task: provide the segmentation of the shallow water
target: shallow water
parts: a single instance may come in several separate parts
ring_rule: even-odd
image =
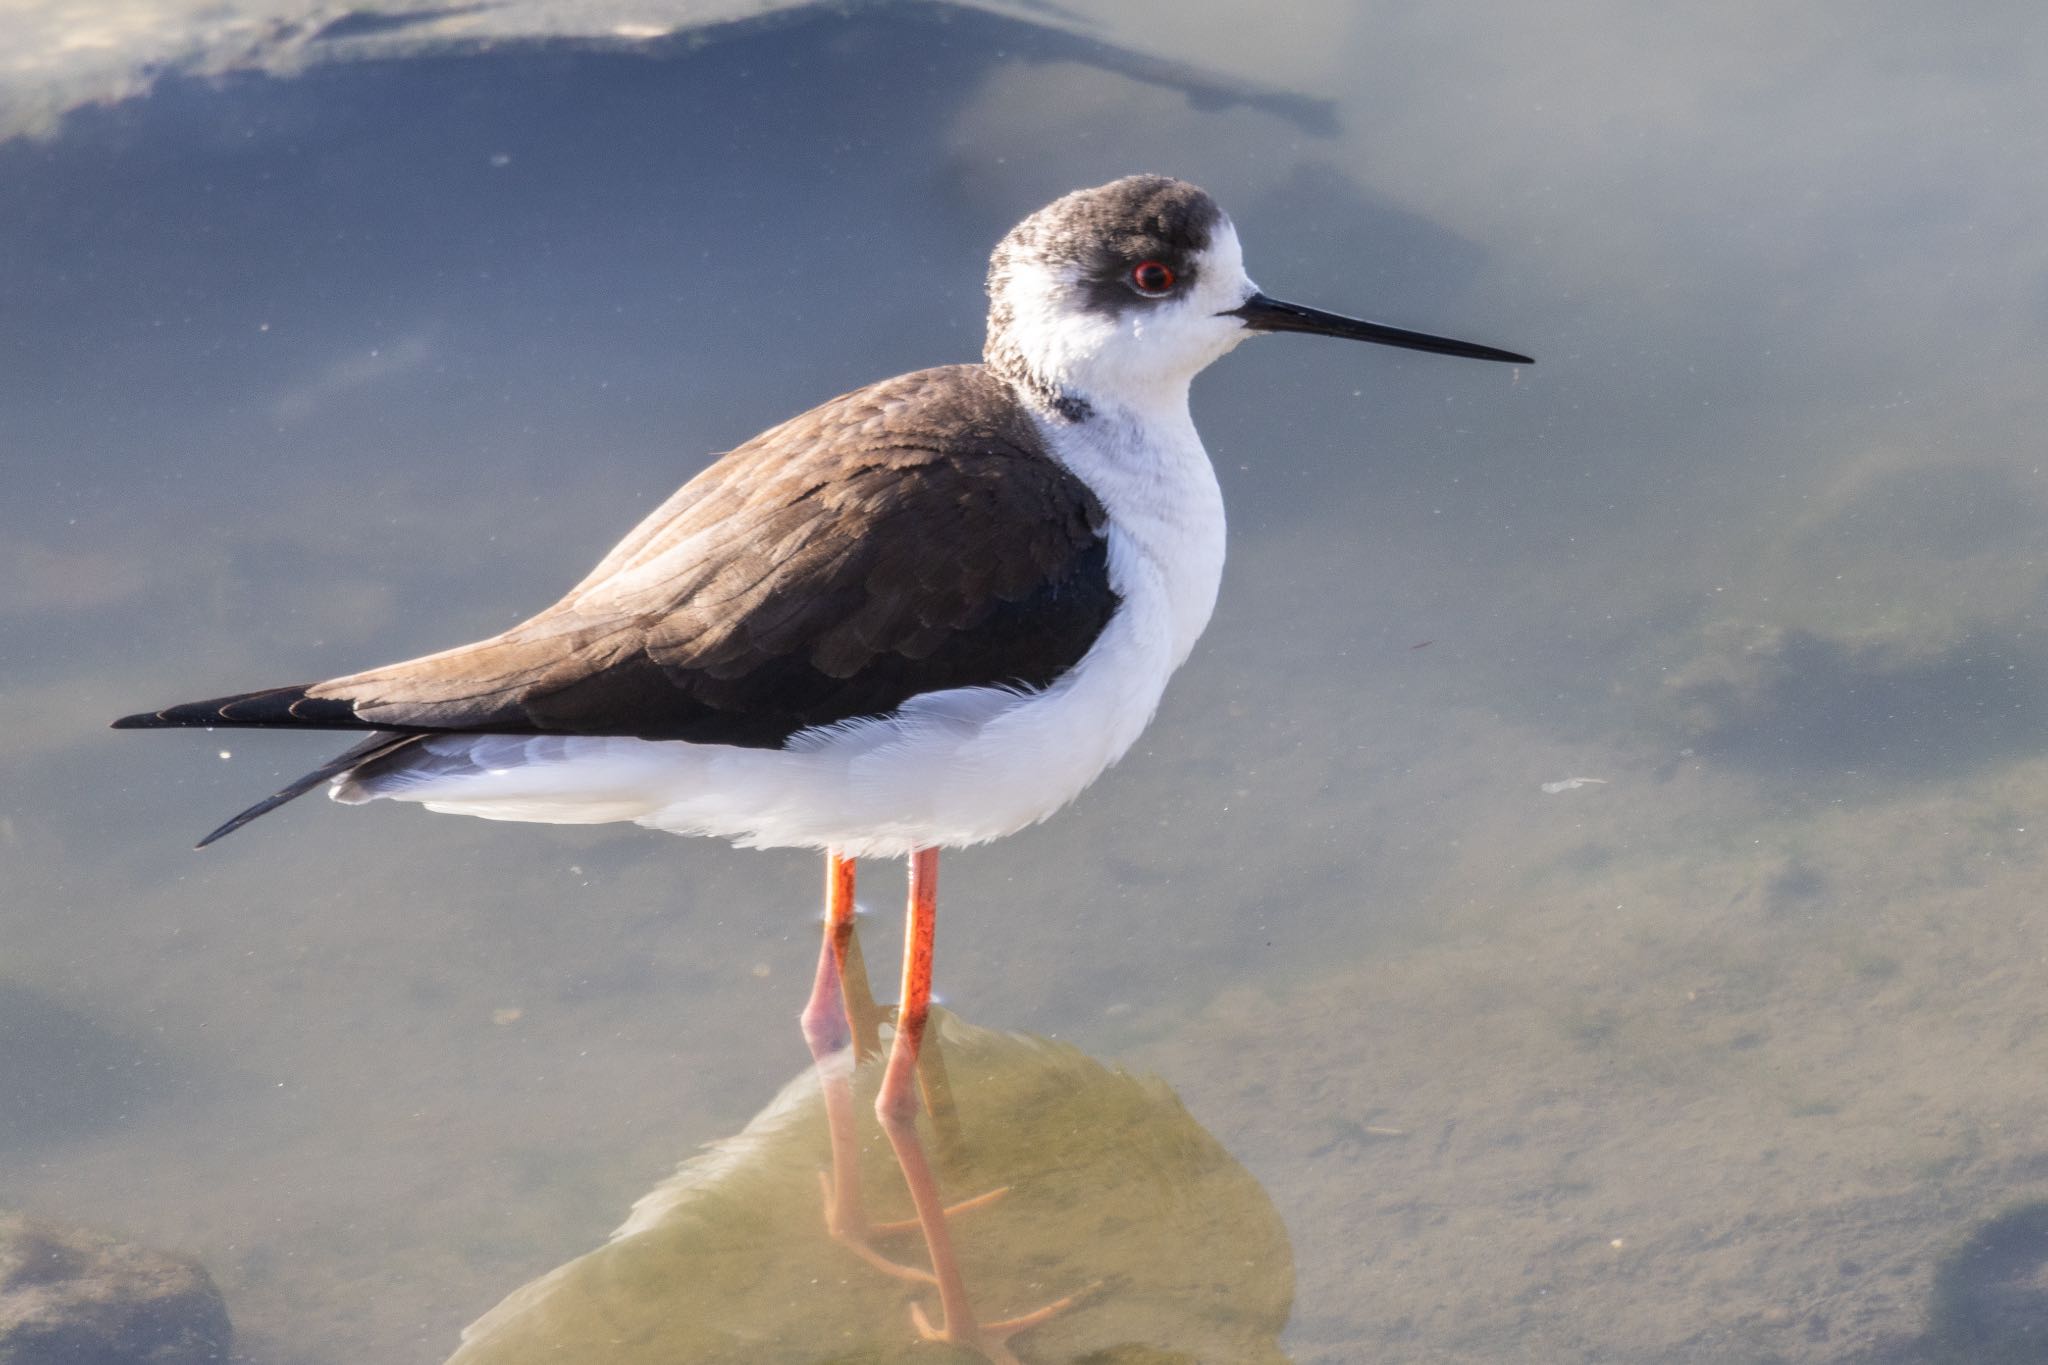
[[[671,487],[766,423],[872,378],[977,352],[984,255],[1009,223],[1063,189],[1149,168],[1202,182],[1233,212],[1259,282],[1275,295],[1534,353],[1522,371],[1286,337],[1246,346],[1197,383],[1195,410],[1230,501],[1233,555],[1216,619],[1136,753],[1047,826],[946,861],[940,988],[960,1015],[1160,1076],[1266,1191],[1294,1246],[1293,1360],[1900,1360],[1941,1358],[1963,1272],[2030,1282],[2048,1250],[1968,1257],[1966,1238],[2047,1189],[2043,871],[2048,545],[2037,356],[2048,333],[2047,24],[2033,8],[1723,7],[1681,20],[1618,4],[1514,12],[1313,4],[1256,28],[1229,7],[1084,5],[1094,37],[1011,15],[895,9],[789,17],[630,51],[540,41],[315,63],[296,73],[175,76],[0,146],[0,943],[0,1202],[196,1252],[223,1284],[248,1362],[443,1361],[465,1325],[525,1281],[592,1248],[682,1156],[744,1127],[807,1061],[794,1021],[815,961],[815,862],[620,829],[528,828],[302,801],[195,858],[192,839],[337,747],[319,736],[107,734],[123,711],[402,658],[500,628],[550,600]],[[901,874],[875,866],[862,898],[893,912]],[[2048,1305],[2021,1292],[2015,1320],[2048,1332]],[[866,930],[886,961],[893,914]]]

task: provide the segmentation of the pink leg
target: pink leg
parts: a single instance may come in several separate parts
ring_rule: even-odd
[[[815,1061],[822,1062],[825,1057],[850,1043],[842,985],[845,957],[853,929],[856,861],[827,854],[824,932],[820,959],[812,994],[799,1020]]]
[[[980,1324],[969,1301],[951,1238],[947,1215],[918,1132],[918,1058],[929,1013],[935,940],[938,851],[926,848],[911,856],[903,981],[893,1041],[875,1108],[908,1185],[933,1265],[933,1275],[939,1291],[942,1322],[934,1329],[918,1305],[911,1310],[918,1329],[927,1337],[975,1349],[996,1365],[1016,1365],[1016,1358],[1003,1344],[1005,1339],[1060,1312],[1074,1300],[1071,1296],[1019,1318]]]

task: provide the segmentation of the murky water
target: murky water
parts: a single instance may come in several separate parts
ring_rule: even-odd
[[[1053,1292],[1103,1285],[1018,1353],[1035,1363],[1129,1342],[1187,1314],[1150,1242],[1030,1220],[1138,1179],[1022,1120],[1045,1107],[991,1039],[1015,1030],[1161,1080],[1230,1158],[1195,1222],[1161,1176],[1162,1238],[1294,1258],[1292,1317],[1255,1275],[1240,1313],[1294,1361],[1981,1359],[2048,1326],[2029,1201],[2048,1198],[2048,912],[2042,905],[2048,778],[2048,512],[2038,360],[2048,336],[2048,20],[2021,4],[1956,12],[1846,4],[1701,10],[1296,5],[1276,24],[1218,5],[1081,5],[1099,32],[1040,28],[1031,11],[802,13],[630,51],[546,42],[312,64],[299,74],[173,77],[0,146],[0,1202],[197,1253],[218,1278],[255,1365],[444,1361],[466,1325],[525,1282],[592,1249],[685,1155],[746,1128],[808,1061],[795,1021],[815,959],[815,860],[624,830],[510,826],[305,800],[197,857],[192,839],[337,747],[321,737],[106,733],[123,711],[402,658],[501,628],[551,599],[709,454],[844,388],[978,351],[985,251],[1011,222],[1062,190],[1149,168],[1202,182],[1233,212],[1259,282],[1280,296],[1533,352],[1536,368],[1510,370],[1280,337],[1245,347],[1197,382],[1196,411],[1230,501],[1233,555],[1216,621],[1137,752],[1047,826],[946,861],[939,980],[979,1069],[1020,1114],[1007,1148],[1060,1187],[975,1216]],[[788,1359],[894,1359],[911,1338],[901,1286],[860,1289],[865,1336]],[[900,873],[864,869],[871,957],[891,957]]]

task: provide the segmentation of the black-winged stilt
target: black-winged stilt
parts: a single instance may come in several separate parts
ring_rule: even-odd
[[[372,731],[366,740],[208,835],[202,846],[324,781],[340,802],[397,799],[489,818],[567,823],[622,821],[756,845],[818,848],[828,855],[827,948],[850,914],[855,859],[903,855],[911,862],[907,938],[897,1026],[877,1107],[910,1187],[928,1244],[944,1316],[932,1334],[1007,1360],[1001,1338],[1031,1321],[979,1323],[962,1284],[937,1188],[917,1138],[914,1068],[931,992],[938,852],[1014,833],[1063,807],[1133,744],[1211,615],[1224,557],[1223,500],[1187,406],[1192,377],[1254,333],[1298,331],[1486,360],[1529,363],[1526,356],[1285,304],[1260,293],[1245,272],[1236,229],[1206,193],[1184,181],[1142,175],[1066,195],[1014,227],[991,257],[985,362],[924,370],[864,387],[770,429],[713,463],[640,524],[556,605],[492,639],[327,681],[244,693],[122,718],[116,728],[248,726]]]

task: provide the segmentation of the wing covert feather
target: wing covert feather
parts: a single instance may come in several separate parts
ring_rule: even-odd
[[[497,638],[313,686],[307,696],[349,701],[362,722],[393,730],[460,729],[620,734],[773,747],[803,727],[887,712],[919,692],[972,685],[1046,686],[1080,659],[1114,610],[1101,505],[1086,486],[1046,454],[1038,430],[1004,384],[976,365],[906,375],[838,398],[731,451],[656,509],[559,603]]]

